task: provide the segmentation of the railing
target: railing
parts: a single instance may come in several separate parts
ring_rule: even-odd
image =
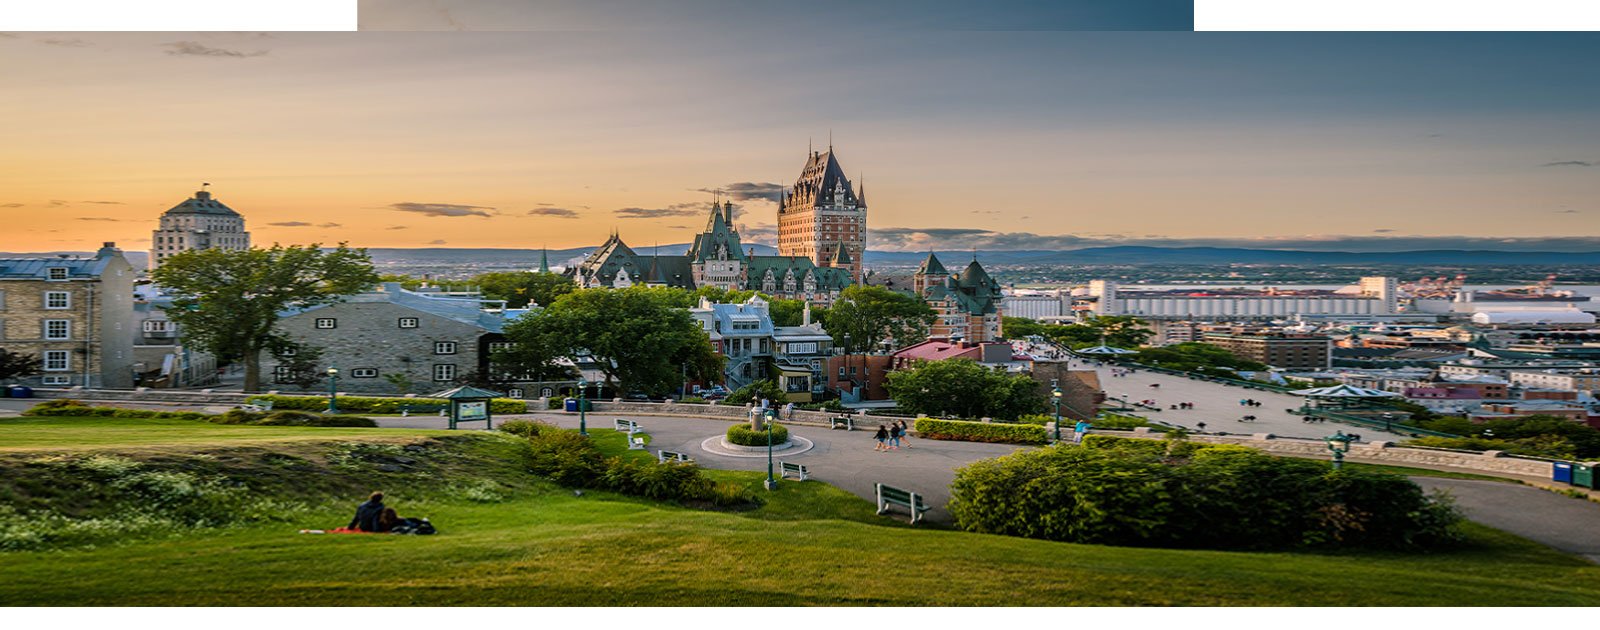
[[[1396,433],[1409,434],[1413,437],[1425,436],[1453,438],[1461,436],[1453,434],[1426,429],[1392,421],[1386,422],[1380,419],[1375,419],[1338,412],[1320,409],[1311,410],[1311,415],[1324,416],[1344,423],[1376,429],[1381,429]]]

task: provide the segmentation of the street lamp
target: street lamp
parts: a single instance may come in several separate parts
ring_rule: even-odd
[[[1327,447],[1333,454],[1333,470],[1340,470],[1345,453],[1349,451],[1350,447],[1350,443],[1355,439],[1350,436],[1345,434],[1340,430],[1333,436],[1326,437]]]
[[[1382,418],[1385,424],[1385,431],[1392,431],[1392,422],[1394,417],[1394,413],[1386,412],[1382,414]]]
[[[764,483],[765,488],[770,491],[775,489],[777,485],[774,475],[773,460],[773,440],[772,427],[775,420],[775,415],[776,411],[769,409],[766,413],[766,422],[768,454],[768,476]]]
[[[1054,426],[1055,442],[1059,443],[1061,440],[1061,405],[1063,393],[1059,387],[1058,383],[1059,379],[1052,379],[1052,389],[1051,394],[1054,405],[1055,413]]]
[[[844,333],[843,338],[845,348],[844,353],[844,365],[846,377],[846,383],[850,385],[850,390],[853,395],[854,392],[853,384],[854,378],[849,375],[850,361],[850,345],[851,335],[848,333]]]
[[[587,436],[586,425],[586,389],[589,383],[581,376],[577,384],[580,389],[578,401],[578,408],[580,412],[580,435]]]
[[[330,367],[325,371],[329,379],[328,408],[324,413],[329,414],[335,414],[339,413],[336,404],[336,393],[338,374],[339,370],[335,367]]]

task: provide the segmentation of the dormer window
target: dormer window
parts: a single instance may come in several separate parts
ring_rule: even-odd
[[[64,281],[68,279],[68,268],[64,267],[51,267],[46,269],[47,275],[47,280],[54,281]]]

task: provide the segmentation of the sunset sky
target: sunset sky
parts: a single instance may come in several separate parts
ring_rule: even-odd
[[[945,24],[885,30],[866,16],[823,33],[737,26],[766,15],[625,29],[600,29],[604,15],[582,14],[555,29],[529,32],[193,33],[12,33],[0,35],[0,251],[85,250],[108,240],[143,250],[158,215],[209,181],[217,198],[244,214],[258,244],[346,241],[368,247],[572,247],[597,244],[614,228],[635,246],[686,242],[702,224],[710,189],[734,190],[748,235],[769,242],[775,207],[763,197],[798,176],[808,144],[825,149],[830,134],[846,171],[866,176],[871,246],[878,249],[1063,248],[1110,243],[1219,244],[1369,249],[1476,246],[1600,250],[1600,83],[1592,79],[1600,34],[1230,34],[961,29]]]

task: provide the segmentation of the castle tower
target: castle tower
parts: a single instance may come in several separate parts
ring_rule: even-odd
[[[779,233],[778,242],[779,255],[810,258],[816,266],[828,266],[836,260],[849,267],[851,278],[858,283],[862,281],[862,263],[865,243],[867,206],[864,200],[864,190],[858,193],[845,175],[831,146],[826,153],[812,152],[796,182],[788,194],[780,198],[778,220]]]
[[[183,251],[213,248],[241,250],[250,248],[250,235],[245,229],[245,223],[242,216],[213,198],[210,192],[204,189],[210,184],[203,184],[202,189],[188,199],[168,210],[160,217],[158,230],[153,231],[149,261],[150,269],[156,268],[167,258]]]
[[[928,256],[917,269],[913,277],[913,290],[916,295],[924,296],[928,288],[935,286],[944,286],[950,279],[951,275],[937,258],[931,250]]]

